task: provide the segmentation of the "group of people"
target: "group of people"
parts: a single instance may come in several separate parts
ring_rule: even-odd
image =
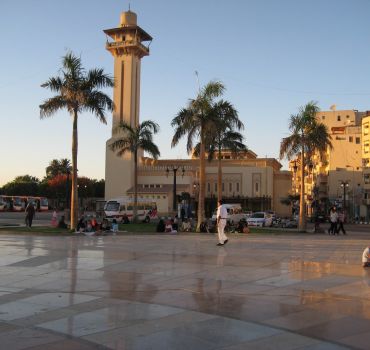
[[[94,235],[92,234],[98,235],[112,233],[116,233],[118,230],[118,225],[117,220],[113,219],[111,224],[105,217],[100,223],[95,216],[90,219],[91,218],[85,218],[83,215],[79,220],[77,225],[76,232],[81,233],[83,233],[89,235]]]
[[[161,233],[177,233],[179,230],[179,220],[177,214],[174,218],[170,217],[169,216],[166,220],[164,217],[160,218],[156,228],[156,232]]]
[[[343,209],[340,209],[338,212],[335,206],[331,208],[329,215],[330,226],[328,230],[328,234],[331,235],[339,235],[339,234],[341,230],[344,235],[346,234],[344,227],[345,218],[345,214]]]

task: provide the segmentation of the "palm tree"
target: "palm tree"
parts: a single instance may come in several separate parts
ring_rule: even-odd
[[[115,134],[122,135],[112,142],[109,146],[112,151],[117,151],[117,156],[121,156],[129,151],[134,157],[134,201],[133,220],[136,221],[137,213],[137,184],[138,176],[137,172],[138,164],[138,151],[142,150],[150,154],[156,160],[160,154],[158,147],[153,143],[153,134],[156,134],[159,130],[159,125],[152,121],[148,120],[141,123],[136,127],[132,126],[122,121],[119,126],[114,131]]]
[[[78,136],[77,127],[79,114],[86,111],[94,114],[102,123],[106,124],[105,110],[113,111],[113,101],[104,93],[99,89],[114,86],[114,80],[101,69],[95,68],[86,72],[82,66],[81,59],[70,52],[62,58],[62,67],[60,76],[48,78],[50,79],[41,86],[49,89],[58,94],[50,98],[40,105],[40,118],[51,117],[59,110],[66,109],[72,117],[73,121],[72,150],[72,185],[71,208],[71,229],[75,229],[77,224],[78,216],[77,168],[78,140]]]
[[[200,143],[199,159],[200,163],[199,186],[198,220],[197,225],[197,231],[201,230],[199,225],[203,222],[204,216],[205,178],[205,139],[208,131],[213,127],[216,122],[217,117],[213,112],[213,108],[216,102],[213,100],[222,95],[225,89],[224,85],[218,81],[211,81],[200,90],[196,98],[190,100],[188,105],[186,108],[182,108],[177,115],[171,122],[171,126],[175,128],[175,132],[172,139],[171,148],[177,145],[181,139],[187,135],[187,152],[191,153],[193,149],[193,145],[196,138],[198,138]]]
[[[218,167],[217,196],[218,202],[222,197],[222,151],[227,150],[231,151],[232,155],[235,156],[240,152],[246,152],[247,148],[243,142],[244,138],[237,130],[243,130],[244,126],[238,117],[238,114],[234,107],[229,102],[221,100],[213,106],[213,112],[217,117],[217,122],[209,129],[205,139],[205,147],[208,154],[208,159],[211,161],[217,154]],[[195,154],[199,156],[200,145],[199,142],[195,148]]]
[[[46,169],[46,177],[49,179],[53,178],[58,175],[71,173],[72,169],[71,163],[69,159],[63,158],[59,160],[58,159],[54,159],[51,161]]]
[[[294,157],[300,156],[300,166],[301,178],[300,201],[299,228],[300,231],[305,231],[306,225],[305,195],[304,191],[305,187],[305,165],[306,167],[305,156],[309,157],[315,153],[318,152],[321,158],[323,156],[328,147],[332,149],[331,139],[327,127],[316,119],[316,113],[320,110],[316,102],[311,101],[303,107],[300,108],[299,113],[290,117],[289,129],[291,133],[288,137],[282,139],[280,150],[280,159],[286,157],[290,160]]]

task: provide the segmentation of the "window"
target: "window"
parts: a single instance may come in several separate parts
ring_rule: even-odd
[[[239,192],[239,183],[236,183],[236,192]]]
[[[232,192],[232,183],[229,183],[229,192]]]
[[[364,143],[364,153],[369,153],[369,142],[365,142],[367,143]]]
[[[364,183],[366,184],[370,184],[370,174],[364,174]]]
[[[368,135],[369,133],[369,123],[368,123],[364,124],[363,136],[364,135]]]
[[[255,192],[258,193],[259,189],[259,184],[257,181],[255,184]]]
[[[211,190],[211,184],[209,183],[207,183],[207,191],[210,192]]]
[[[217,194],[218,187],[217,189],[217,183],[214,184],[214,189]]]
[[[341,121],[341,116],[339,114],[337,117],[337,121]]]
[[[222,192],[226,191],[225,190],[225,187],[223,182],[222,184]]]
[[[323,115],[322,118],[322,120],[325,120],[325,115]]]
[[[356,144],[360,144],[360,137],[356,137]]]
[[[353,136],[349,136],[349,142],[351,142],[352,144],[353,140]]]
[[[348,115],[346,115],[346,118],[349,119],[351,117]]]

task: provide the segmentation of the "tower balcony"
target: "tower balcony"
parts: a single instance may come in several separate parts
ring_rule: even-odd
[[[149,47],[143,45],[140,41],[136,40],[125,40],[127,41],[107,42],[106,45],[106,49],[112,53],[114,55],[116,55],[132,53],[136,54],[141,57],[146,56],[148,56],[150,52]]]

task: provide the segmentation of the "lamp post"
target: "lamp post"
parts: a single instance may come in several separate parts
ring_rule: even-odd
[[[166,173],[167,177],[169,176],[169,172],[172,171],[173,171],[173,211],[176,212],[177,210],[177,191],[176,189],[177,185],[176,178],[177,176],[177,172],[180,168],[180,166],[173,165],[166,168]],[[182,177],[184,176],[185,170],[183,166],[182,169]]]
[[[294,194],[296,194],[296,176],[298,168],[297,162],[295,159],[293,163],[294,165],[293,164],[294,180]]]
[[[343,209],[345,213],[346,205],[346,188],[350,187],[349,186],[349,185],[348,181],[341,181],[340,185],[343,189]]]

